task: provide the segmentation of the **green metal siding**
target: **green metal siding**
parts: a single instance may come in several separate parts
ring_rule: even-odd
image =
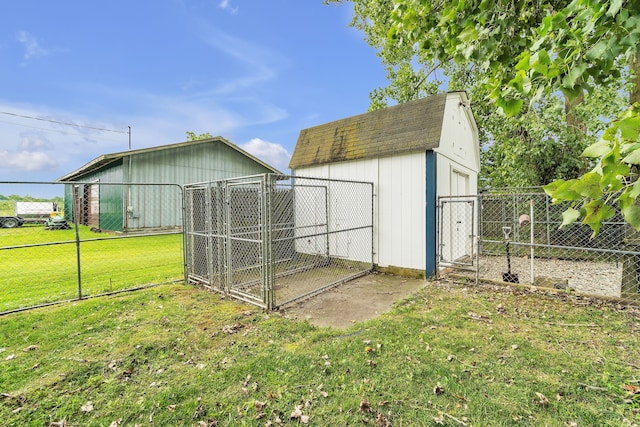
[[[123,198],[123,194],[125,190],[124,186],[120,185],[101,185],[100,188],[99,217],[100,228],[115,231],[123,231],[124,227],[123,220],[124,207]]]
[[[208,181],[212,181],[241,176],[273,172],[223,143],[216,144],[201,144],[179,147],[173,149],[143,153],[133,156],[131,162],[131,182],[136,183],[177,184],[181,185]],[[145,228],[168,227],[180,225],[181,213],[181,198],[176,193],[180,190],[176,187],[164,186],[151,188],[133,186],[130,205],[134,213],[128,217],[128,229]],[[124,159],[124,169],[129,170],[128,160]]]
[[[98,180],[101,184],[100,197],[100,228],[119,231],[147,228],[177,227],[182,225],[182,200],[179,186],[187,184],[219,180],[242,176],[275,172],[271,168],[252,157],[230,146],[223,140],[212,140],[201,143],[192,143],[178,144],[165,149],[134,151],[130,154],[124,152],[122,158],[107,165],[102,168],[79,177],[77,181],[90,182]],[[104,184],[111,183],[131,183],[131,185],[109,186]],[[72,197],[73,192],[65,198],[65,206]],[[168,185],[135,185],[144,183]]]
[[[144,153],[133,156],[131,168],[132,173],[131,182],[163,183],[181,185],[199,182],[212,181],[241,176],[274,172],[228,146],[221,143],[217,144],[205,144],[189,145],[173,149]],[[125,158],[125,169],[128,169],[127,161]]]

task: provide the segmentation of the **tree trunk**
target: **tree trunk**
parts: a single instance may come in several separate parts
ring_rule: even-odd
[[[630,92],[630,104],[632,105],[637,102],[640,102],[640,45],[636,48],[636,53],[629,60],[629,66],[631,70],[632,74],[631,76],[633,85]]]

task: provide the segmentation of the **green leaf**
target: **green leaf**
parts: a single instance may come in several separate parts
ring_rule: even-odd
[[[624,162],[622,163],[640,165],[640,150],[637,149],[632,151],[620,161]]]
[[[624,193],[628,193],[629,197],[630,197],[635,200],[636,199],[640,196],[640,180],[636,180],[635,183]]]
[[[582,76],[587,69],[587,64],[582,63],[570,69],[569,73],[565,75],[562,81],[563,88],[574,88],[576,85],[576,83]]]
[[[574,185],[576,185],[577,179],[573,179],[568,181],[560,180],[557,181],[544,187],[545,192],[551,196],[553,203],[558,203],[566,201],[575,201],[580,199],[583,197],[574,189]],[[552,186],[553,184],[557,184],[553,187]]]
[[[575,181],[573,185],[573,191],[577,192],[582,196],[593,199],[600,198],[602,194],[602,190],[600,186],[601,175],[595,172],[590,172],[585,174],[581,177],[577,179],[571,181]]]
[[[608,42],[605,40],[600,40],[597,44],[587,51],[586,55],[587,59],[592,60],[590,61],[597,60],[603,58],[608,48]]]
[[[574,87],[567,87],[563,86],[559,88],[565,96],[571,101],[575,100],[582,92],[582,88],[580,86]],[[550,75],[552,73],[549,73],[549,77]]]
[[[530,63],[530,56],[528,52],[525,52],[521,55],[522,57],[518,62],[515,67],[516,70],[520,70],[525,71],[529,69]]]
[[[620,120],[614,123],[614,126],[621,131],[623,138],[632,141],[640,141],[640,116],[636,115],[634,116],[628,117]]]
[[[632,203],[621,209],[622,216],[625,220],[637,230],[640,231],[640,206],[634,203]]]
[[[582,152],[581,156],[586,157],[593,158],[597,158],[601,157],[610,151],[611,147],[608,141],[602,139],[597,142],[589,146]]]
[[[474,41],[478,39],[478,33],[475,27],[470,26],[466,28],[458,35],[458,38],[462,43],[467,44]]]
[[[559,226],[562,227],[571,224],[575,222],[579,219],[580,215],[580,211],[573,208],[569,208],[563,212],[562,215],[563,220],[561,225]]]
[[[550,58],[548,54],[544,49],[540,51],[531,56],[530,63],[530,67],[535,71],[541,74],[546,77],[548,76],[549,65],[551,62]]]
[[[542,186],[543,191],[549,196],[553,197],[554,192],[556,191],[558,187],[564,183],[566,181],[559,179],[561,180],[554,181],[546,185]]]
[[[624,0],[612,0],[609,8],[606,14],[610,16],[615,16],[619,11],[622,5],[623,1]]]
[[[592,237],[594,237],[599,231],[603,222],[615,215],[615,210],[609,206],[605,205],[601,199],[595,199],[597,200],[592,200],[584,206],[585,214],[582,223],[588,225],[593,231]]]
[[[515,115],[520,112],[523,104],[523,99],[511,99],[507,100],[501,97],[497,101],[497,105],[501,108],[506,116],[510,117]]]

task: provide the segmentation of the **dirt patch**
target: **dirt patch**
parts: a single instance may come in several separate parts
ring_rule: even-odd
[[[324,327],[332,327],[345,330],[356,323],[374,318],[387,311],[392,307],[394,303],[415,293],[426,285],[426,280],[408,278],[386,274],[373,273],[328,290],[318,295],[283,308],[280,313],[290,318],[307,320],[314,325]]]

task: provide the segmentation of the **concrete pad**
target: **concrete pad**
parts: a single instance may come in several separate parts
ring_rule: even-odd
[[[326,291],[311,298],[283,307],[279,312],[290,318],[305,320],[316,326],[346,329],[357,323],[374,318],[391,309],[394,303],[417,292],[425,286],[427,282],[423,279],[408,278],[386,274],[372,273]]]

